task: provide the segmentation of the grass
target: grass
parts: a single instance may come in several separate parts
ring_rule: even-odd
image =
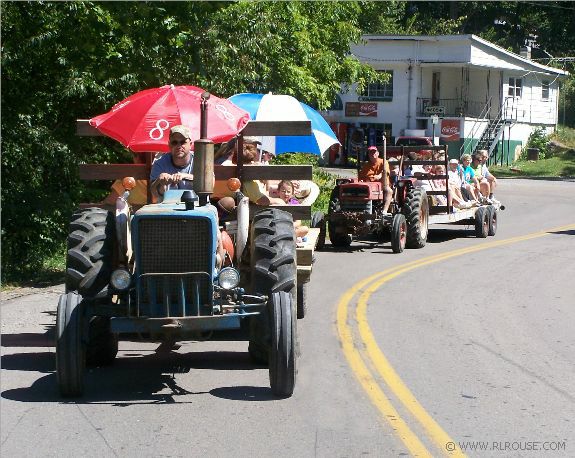
[[[45,287],[65,283],[65,245],[55,254],[46,258],[39,269],[32,272],[24,271],[21,280],[15,278],[1,284],[0,290],[5,292],[21,287]]]
[[[549,138],[557,145],[551,147],[545,158],[535,161],[523,160],[519,160],[510,166],[490,166],[489,169],[495,176],[502,177],[575,177],[575,129],[560,126],[557,131]]]

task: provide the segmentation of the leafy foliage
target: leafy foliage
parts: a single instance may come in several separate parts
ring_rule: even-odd
[[[44,2],[2,2],[2,125],[2,169],[4,181],[2,189],[2,281],[33,276],[61,246],[66,237],[68,218],[79,202],[94,195],[94,184],[87,188],[78,179],[78,163],[129,162],[129,152],[112,140],[75,137],[75,120],[106,112],[113,104],[137,91],[170,83],[197,85],[224,97],[243,91],[288,93],[315,106],[328,106],[341,83],[375,74],[348,54],[350,43],[359,39],[360,31],[357,26],[358,4],[353,2]]]
[[[87,187],[77,179],[78,163],[129,162],[131,154],[113,140],[75,137],[75,120],[106,112],[115,103],[137,91],[166,84],[193,84],[225,97],[240,92],[273,92],[290,94],[314,107],[328,108],[342,83],[375,81],[379,78],[370,67],[360,64],[349,52],[351,44],[360,40],[360,33],[406,34],[475,33],[515,52],[534,35],[539,46],[556,57],[574,55],[573,4],[564,2],[477,2],[200,2],[0,2],[2,24],[1,75],[2,201],[2,280],[35,276],[49,258],[60,251],[66,236],[68,217],[78,204],[106,191],[107,183]],[[575,87],[572,78],[565,83],[562,102],[567,123],[575,123]],[[329,177],[314,176],[323,188],[330,190]]]
[[[537,148],[539,152],[539,159],[545,159],[548,154],[548,150],[549,138],[544,127],[539,126],[532,131],[528,139],[525,149],[533,148]],[[522,157],[523,159],[523,152]]]

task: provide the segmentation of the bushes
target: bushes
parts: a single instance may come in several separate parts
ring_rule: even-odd
[[[544,127],[540,126],[532,131],[528,139],[526,146],[522,152],[520,160],[527,160],[527,148],[537,148],[539,151],[539,159],[545,159],[549,154],[549,138]]]

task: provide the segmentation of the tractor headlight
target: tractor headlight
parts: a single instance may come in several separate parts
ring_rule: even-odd
[[[130,287],[131,283],[131,276],[129,272],[125,269],[117,269],[112,272],[110,282],[111,286],[118,291],[122,291],[126,290]]]
[[[229,267],[224,267],[220,272],[218,276],[218,281],[220,286],[224,289],[230,290],[238,286],[240,278],[239,272],[235,268]]]

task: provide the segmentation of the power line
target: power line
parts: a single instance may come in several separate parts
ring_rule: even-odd
[[[538,6],[542,6],[550,8],[563,9],[571,11],[575,11],[575,7],[568,7],[549,2],[534,2],[526,1],[522,3]]]

